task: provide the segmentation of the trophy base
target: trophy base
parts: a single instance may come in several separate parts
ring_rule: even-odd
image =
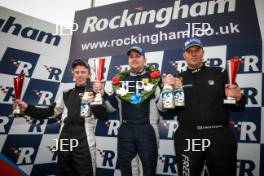
[[[102,96],[100,93],[96,93],[94,100],[94,101],[89,104],[92,106],[98,106],[103,105],[103,101]]]
[[[103,102],[101,101],[95,101],[89,104],[92,106],[98,106],[103,105]]]
[[[224,102],[224,104],[236,104],[236,100],[234,99],[225,99]]]
[[[85,113],[81,113],[81,117],[87,118],[91,117],[91,113],[89,112]]]
[[[185,105],[185,103],[183,102],[178,102],[176,103],[175,101],[175,107],[184,107]]]
[[[168,109],[174,109],[175,108],[174,104],[163,104],[163,108],[166,109],[170,110]]]
[[[23,113],[16,113],[14,114],[15,113],[11,114],[8,116],[14,118],[25,117],[25,114]]]

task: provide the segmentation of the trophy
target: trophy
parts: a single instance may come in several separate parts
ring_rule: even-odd
[[[227,71],[229,84],[232,85],[236,84],[236,79],[237,73],[239,69],[239,65],[242,61],[241,60],[238,56],[235,56],[233,57],[229,60],[227,62]],[[224,104],[236,104],[236,102],[235,98],[231,97],[226,97],[228,98],[224,99]]]
[[[94,60],[94,67],[93,67],[95,75],[95,80],[100,81],[102,81],[103,77],[104,69],[105,62],[105,58],[100,57],[98,60]],[[94,101],[91,104],[91,106],[102,105],[103,103],[102,96],[100,92],[98,90],[95,95]]]
[[[14,89],[15,93],[15,98],[16,100],[21,98],[21,94],[23,86],[23,85],[25,74],[23,73],[18,76],[13,78]],[[15,117],[23,117],[24,115],[24,114],[20,109],[18,104],[16,104],[12,113],[10,116]]]
[[[183,87],[182,86],[180,87],[175,89],[174,92],[174,101],[175,107],[181,107],[185,106],[185,99]],[[179,76],[180,73],[178,69],[178,62],[176,61],[171,63],[173,64],[172,65],[175,69],[176,70],[175,77],[180,78],[180,74]]]

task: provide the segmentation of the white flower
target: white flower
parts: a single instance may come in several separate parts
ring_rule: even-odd
[[[154,85],[150,83],[146,83],[148,84],[143,84],[143,87],[145,91],[151,91],[153,89]]]
[[[117,88],[116,93],[122,96],[124,96],[128,94],[128,89],[126,89],[123,87],[122,87],[118,89]]]

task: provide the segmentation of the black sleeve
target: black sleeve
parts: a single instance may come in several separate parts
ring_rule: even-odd
[[[54,114],[54,109],[56,105],[56,103],[51,104],[50,106],[43,108],[36,107],[32,105],[28,105],[28,108],[25,110],[25,114],[35,118],[44,119],[50,116],[53,116]]]
[[[105,107],[101,106],[92,106],[91,109],[92,113],[94,114],[95,118],[99,119],[101,121],[106,121],[108,117],[108,114]]]
[[[114,109],[115,107],[116,111],[118,108],[118,100],[116,98],[116,94],[114,93],[111,95],[106,94],[108,93],[104,93],[103,98],[104,101],[109,101],[109,102]]]
[[[241,99],[238,101],[237,101],[235,105],[226,105],[228,109],[229,110],[233,112],[237,112],[242,111],[245,109],[246,99],[244,95],[242,95]]]

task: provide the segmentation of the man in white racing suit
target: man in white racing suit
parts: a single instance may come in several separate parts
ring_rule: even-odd
[[[90,113],[86,113],[82,114],[81,102],[85,95],[88,102],[92,102],[94,99],[94,92],[89,88],[88,83],[90,76],[90,66],[80,59],[76,59],[72,64],[72,74],[76,82],[75,88],[64,91],[61,97],[56,102],[45,108],[41,108],[30,105],[21,100],[15,100],[14,105],[17,103],[22,111],[26,114],[34,118],[54,118],[62,114],[62,122],[59,139],[76,139],[78,142],[78,146],[71,151],[69,149],[70,146],[66,145],[64,146],[63,151],[58,150],[57,175],[62,176],[94,176],[96,169],[96,153],[95,134],[95,130],[97,119],[106,119],[107,115],[103,106],[96,106],[90,107]]]

